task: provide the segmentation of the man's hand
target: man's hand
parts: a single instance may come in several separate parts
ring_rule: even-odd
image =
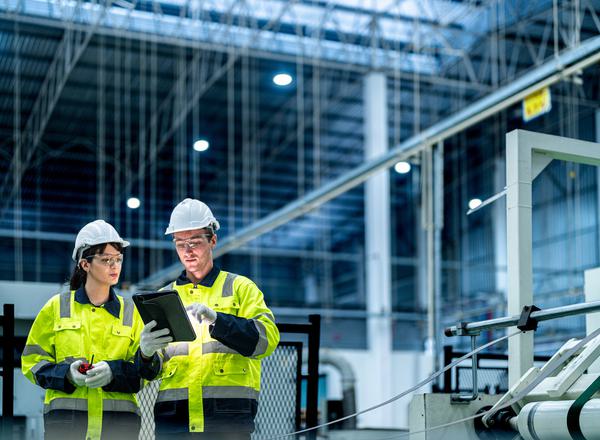
[[[199,322],[205,322],[210,325],[214,324],[217,318],[217,313],[213,310],[204,304],[194,303],[186,307],[186,310],[192,314]]]
[[[158,323],[154,320],[144,326],[140,336],[140,349],[142,353],[146,358],[150,358],[158,351],[166,347],[168,343],[173,341],[173,337],[168,336],[170,331],[166,328],[153,331],[152,330]]]
[[[85,380],[85,385],[91,388],[99,388],[107,385],[111,382],[113,378],[113,374],[109,365],[105,361],[101,361],[96,364],[94,364],[94,368],[89,370],[87,373],[87,376]]]
[[[67,378],[74,386],[82,387],[86,386],[86,376],[78,371],[79,366],[84,362],[81,360],[77,360],[71,363],[68,373],[67,371]]]

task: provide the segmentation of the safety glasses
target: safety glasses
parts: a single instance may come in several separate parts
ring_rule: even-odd
[[[175,246],[178,251],[184,251],[188,249],[192,250],[206,244],[208,240],[212,237],[212,234],[199,234],[194,236],[187,239],[173,239]]]
[[[123,265],[123,256],[122,254],[115,256],[110,256],[101,254],[99,255],[94,255],[86,257],[84,258],[88,260],[95,259],[101,264],[105,266],[110,267],[114,265],[119,266]]]

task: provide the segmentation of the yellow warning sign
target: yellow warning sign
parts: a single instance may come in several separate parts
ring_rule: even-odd
[[[549,87],[546,87],[525,97],[522,104],[523,114],[523,120],[527,122],[537,117],[550,111],[552,107],[551,99],[551,95]]]

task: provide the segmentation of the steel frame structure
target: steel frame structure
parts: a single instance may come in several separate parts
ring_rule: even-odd
[[[223,240],[215,253],[216,258],[252,240],[257,237],[317,208],[326,202],[340,195],[362,183],[372,176],[392,166],[398,162],[413,156],[424,149],[436,144],[519,101],[534,91],[555,83],[566,77],[587,67],[600,60],[600,36],[588,40],[579,46],[564,53],[557,59],[544,64],[512,83],[481,99],[462,111],[443,120],[428,129],[392,148],[388,152],[370,160],[278,210]],[[144,280],[143,284],[160,284],[175,277],[179,270],[179,263],[162,270]]]

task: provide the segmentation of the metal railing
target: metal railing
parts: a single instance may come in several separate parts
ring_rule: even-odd
[[[522,318],[523,314],[516,316],[504,317],[481,321],[468,323],[460,323],[454,326],[447,327],[444,332],[446,336],[476,336],[482,331],[517,326]],[[569,316],[595,312],[600,310],[600,301],[592,301],[590,302],[582,303],[540,310],[531,312],[529,316],[533,320],[539,322]]]
[[[508,391],[508,355],[501,353],[479,353],[477,357],[476,367],[477,371],[477,378],[476,383],[479,391],[490,393],[502,393]],[[443,387],[433,387],[433,392],[448,393],[466,393],[475,391],[472,376],[472,370],[471,366],[459,366],[452,369],[445,371],[443,377]],[[467,352],[454,351],[452,346],[446,345],[443,352],[444,358],[444,367],[450,364],[455,360],[464,356]],[[541,356],[535,355],[534,362],[545,362],[549,360],[551,356]],[[482,366],[482,362],[497,361],[498,365]]]
[[[15,313],[13,304],[4,304],[3,309],[3,314],[0,318],[0,324],[3,330],[3,335],[1,339],[2,357],[1,365],[2,369],[1,373],[2,377],[2,399],[1,438],[4,439],[12,440],[13,436],[14,408],[14,378],[15,358],[14,353],[15,345]]]

